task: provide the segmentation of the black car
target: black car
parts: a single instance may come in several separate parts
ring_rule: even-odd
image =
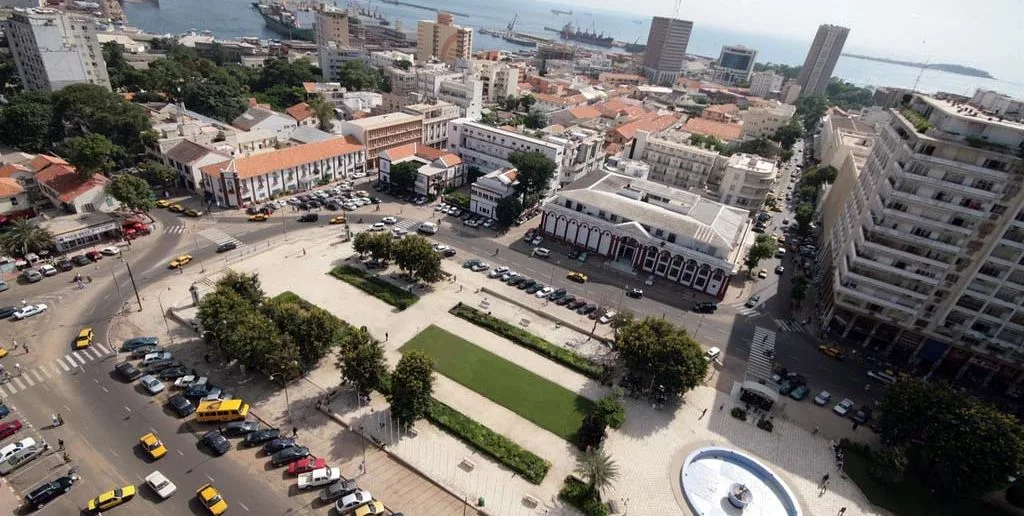
[[[326,204],[323,206],[327,209],[331,211],[336,211],[340,209],[341,209],[341,205],[336,202],[332,201],[331,201]]]
[[[142,376],[142,372],[131,363],[126,361],[120,363],[115,366],[115,370],[127,381],[134,381]]]
[[[195,412],[196,408],[194,404],[184,396],[180,394],[176,394],[168,399],[168,404],[175,413],[180,417],[185,417]]]
[[[577,248],[573,248],[568,254],[568,258],[571,259],[577,259],[581,253],[581,251]]]
[[[135,348],[131,353],[131,357],[134,359],[139,359],[144,358],[147,354],[152,353],[158,352],[165,351],[164,349],[156,345],[147,345],[141,347]]]
[[[518,290],[525,290],[537,284],[537,281],[529,278],[527,278],[517,285]]]
[[[0,318],[5,319],[11,316],[18,309],[13,306],[8,306],[0,308]]]
[[[444,257],[451,257],[456,255],[456,250],[453,248],[447,248],[440,253]]]
[[[348,479],[336,482],[322,490],[319,496],[320,500],[325,502],[329,502],[348,495],[355,492],[358,488],[357,481],[354,479]]]
[[[578,309],[587,305],[587,301],[581,299],[577,299],[567,305],[566,304],[566,308],[573,310]]]
[[[74,255],[71,259],[74,264],[80,266],[88,265],[93,262],[89,258],[84,255]]]
[[[859,424],[866,424],[872,420],[872,408],[867,406],[863,406],[852,415],[851,418],[853,421]]]
[[[597,310],[597,304],[588,304],[581,307],[576,310],[578,314],[583,315],[587,315]]]
[[[196,384],[190,385],[184,390],[183,395],[187,398],[201,398],[210,394],[217,386],[208,383],[206,384]]]
[[[274,466],[281,466],[302,459],[309,455],[309,449],[303,446],[295,446],[293,445],[274,454],[271,459],[271,464]]]
[[[626,294],[629,297],[638,299],[642,298],[644,294],[642,289],[637,288],[633,288],[631,289],[627,289]]]
[[[157,337],[137,337],[126,340],[123,344],[120,351],[131,351],[138,348],[146,346],[154,346],[158,345],[159,341]]]
[[[59,270],[64,272],[72,270],[74,268],[74,264],[71,260],[67,259],[59,260],[56,265]]]
[[[165,361],[156,361],[149,364],[146,368],[148,374],[155,374],[165,370],[177,367],[184,367],[181,363],[174,360],[167,360]]]
[[[272,454],[296,445],[295,439],[291,438],[276,438],[263,445],[263,453]]]
[[[219,253],[235,250],[237,247],[236,243],[232,242],[224,242],[226,243],[219,244],[216,249],[216,252]]]
[[[228,452],[231,446],[229,441],[218,430],[211,430],[204,434],[201,441],[204,445],[208,446],[215,454],[219,456]]]
[[[515,276],[517,277],[510,278],[507,283],[511,286],[516,286],[524,282],[527,278],[526,278],[522,276]]]
[[[242,444],[249,446],[253,446],[277,439],[280,435],[280,430],[275,428],[271,428],[269,429],[259,430],[246,434],[243,439]]]
[[[694,305],[693,310],[694,312],[707,314],[714,313],[717,309],[717,304],[710,302],[699,302]]]
[[[319,215],[315,213],[309,213],[303,215],[298,218],[298,222],[317,222],[319,218]]]
[[[543,284],[539,283],[535,283],[529,287],[525,289],[525,292],[529,294],[534,294],[539,291],[546,287]]]
[[[231,422],[224,426],[222,433],[227,437],[235,437],[244,436],[258,430],[259,428],[259,423],[254,421],[237,421],[235,422]]]
[[[560,298],[555,301],[555,305],[564,306],[576,300],[575,296],[571,294],[568,294]]]
[[[41,485],[29,492],[24,498],[26,505],[32,509],[38,509],[42,507],[47,503],[68,492],[79,478],[75,475],[63,476]]]
[[[806,385],[806,378],[801,375],[792,373],[785,377],[780,384],[779,394],[787,395],[799,386],[802,385]]]
[[[559,288],[551,293],[548,297],[548,300],[556,302],[567,295],[565,288]]]
[[[159,372],[158,378],[164,380],[173,380],[186,375],[189,374],[189,370],[183,365],[176,366],[170,367]]]

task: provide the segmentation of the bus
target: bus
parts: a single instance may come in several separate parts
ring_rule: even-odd
[[[200,402],[195,413],[195,418],[197,422],[227,422],[243,420],[247,417],[250,406],[240,399],[231,399],[229,400],[224,400],[204,401]]]

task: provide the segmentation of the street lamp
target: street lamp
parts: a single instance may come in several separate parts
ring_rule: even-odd
[[[292,416],[290,410],[290,401],[288,392],[287,381],[284,377],[283,372],[279,372],[270,375],[269,378],[272,382],[276,376],[282,376],[282,382],[284,389],[286,400],[286,408],[287,420],[290,424],[292,421]],[[291,364],[292,366],[296,366],[299,364],[294,360]]]
[[[169,326],[167,319],[166,312],[162,303],[162,296],[168,292],[172,290],[169,286],[166,291],[161,292],[158,296],[158,303],[163,321],[164,322],[166,331],[172,343],[174,342],[174,338],[170,331]]]

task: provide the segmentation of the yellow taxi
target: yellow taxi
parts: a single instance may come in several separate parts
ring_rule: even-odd
[[[268,220],[269,217],[265,214],[261,213],[260,213],[253,215],[248,218],[248,221],[253,222],[262,222]]]
[[[579,272],[571,272],[567,275],[567,279],[580,283],[585,283],[588,279],[587,275]]]
[[[93,499],[88,502],[87,509],[92,515],[112,508],[131,500],[136,494],[136,487],[133,485],[128,485],[104,493]]]
[[[192,260],[192,256],[188,254],[178,256],[174,259],[169,262],[169,268],[178,268],[184,266]]]
[[[8,350],[5,348],[1,346],[0,347],[0,358],[1,358],[5,357],[8,353]]]
[[[170,204],[170,202],[166,200],[160,199],[162,200],[158,200],[155,202],[155,206],[159,208],[167,208]]]
[[[385,514],[385,507],[379,500],[373,500],[368,504],[364,505],[356,509],[353,516],[364,516],[381,515]]]
[[[191,209],[189,209],[184,211],[184,215],[191,217],[199,217],[201,216],[201,212]]]
[[[140,438],[140,443],[143,449],[155,460],[160,458],[167,454],[167,449],[160,439],[153,433],[147,433]]]
[[[172,204],[168,206],[169,211],[177,213],[181,213],[185,211],[185,208],[179,204]]]
[[[212,515],[216,516],[224,513],[228,508],[228,504],[221,496],[216,488],[210,484],[206,484],[197,489],[197,497],[203,505]]]
[[[83,327],[80,331],[76,339],[75,344],[75,349],[81,349],[89,347],[93,341],[94,337],[94,334],[92,329],[88,327]]]
[[[845,358],[845,354],[842,349],[837,346],[833,345],[827,345],[823,344],[819,346],[819,350],[827,356],[834,358],[838,360],[842,360]]]
[[[342,224],[346,223],[346,219],[344,215],[339,215],[334,217],[330,220],[330,224]]]

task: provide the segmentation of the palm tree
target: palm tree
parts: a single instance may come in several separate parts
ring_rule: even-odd
[[[0,245],[9,254],[22,257],[29,253],[35,253],[52,248],[55,242],[52,233],[48,230],[24,219],[11,220],[8,231],[0,237]]]
[[[588,482],[591,489],[599,493],[602,490],[612,485],[619,475],[619,468],[613,459],[605,452],[601,449],[589,447],[580,458],[576,468],[576,473]]]

